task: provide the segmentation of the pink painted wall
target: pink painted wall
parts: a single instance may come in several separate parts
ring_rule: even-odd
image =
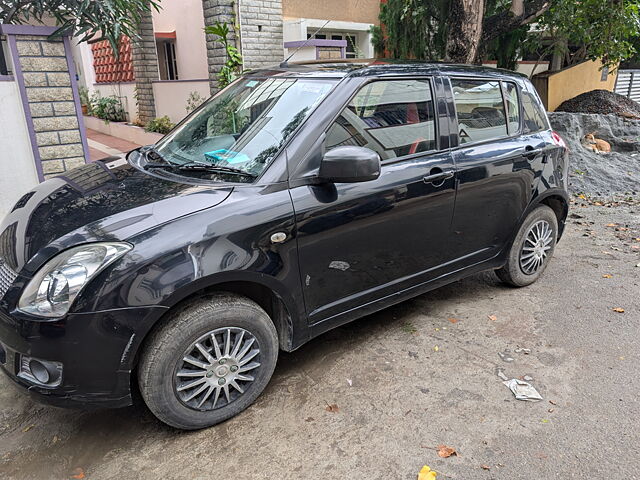
[[[181,0],[177,1],[167,1],[161,2],[162,10],[153,13],[154,32],[176,32],[176,56],[178,67],[178,72],[180,80],[203,79],[208,78],[206,43],[205,35],[203,31],[204,23],[202,0]]]

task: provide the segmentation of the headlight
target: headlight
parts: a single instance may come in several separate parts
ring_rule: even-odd
[[[43,317],[59,317],[65,315],[84,286],[96,275],[106,267],[131,250],[132,246],[126,243],[114,243],[106,242],[87,244],[72,248],[61,253],[46,263],[36,274],[29,283],[21,296],[18,307],[20,311]]]

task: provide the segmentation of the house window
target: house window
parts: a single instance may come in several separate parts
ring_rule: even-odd
[[[329,32],[327,33],[317,34],[312,38],[321,39],[340,40],[344,40],[347,42],[346,49],[346,58],[358,58],[358,39],[357,34],[353,33],[333,32]],[[309,32],[307,35],[307,39],[311,38],[312,36]]]
[[[160,76],[160,80],[177,80],[179,79],[176,55],[176,49],[175,40],[171,39],[167,40],[163,39],[157,41],[157,48],[159,64]]]

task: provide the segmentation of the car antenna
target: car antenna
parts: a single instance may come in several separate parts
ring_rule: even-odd
[[[280,66],[281,68],[285,68],[289,66],[288,62],[299,50],[307,45],[311,39],[313,39],[317,33],[323,29],[331,20],[328,20],[311,35],[307,38],[305,42],[301,45],[282,62],[281,61]]]

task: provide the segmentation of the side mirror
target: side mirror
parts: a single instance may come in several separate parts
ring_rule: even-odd
[[[321,180],[334,183],[350,183],[363,182],[377,179],[379,177],[381,168],[379,154],[368,148],[356,146],[341,146],[333,149],[326,153],[323,158],[320,167],[319,176]]]

